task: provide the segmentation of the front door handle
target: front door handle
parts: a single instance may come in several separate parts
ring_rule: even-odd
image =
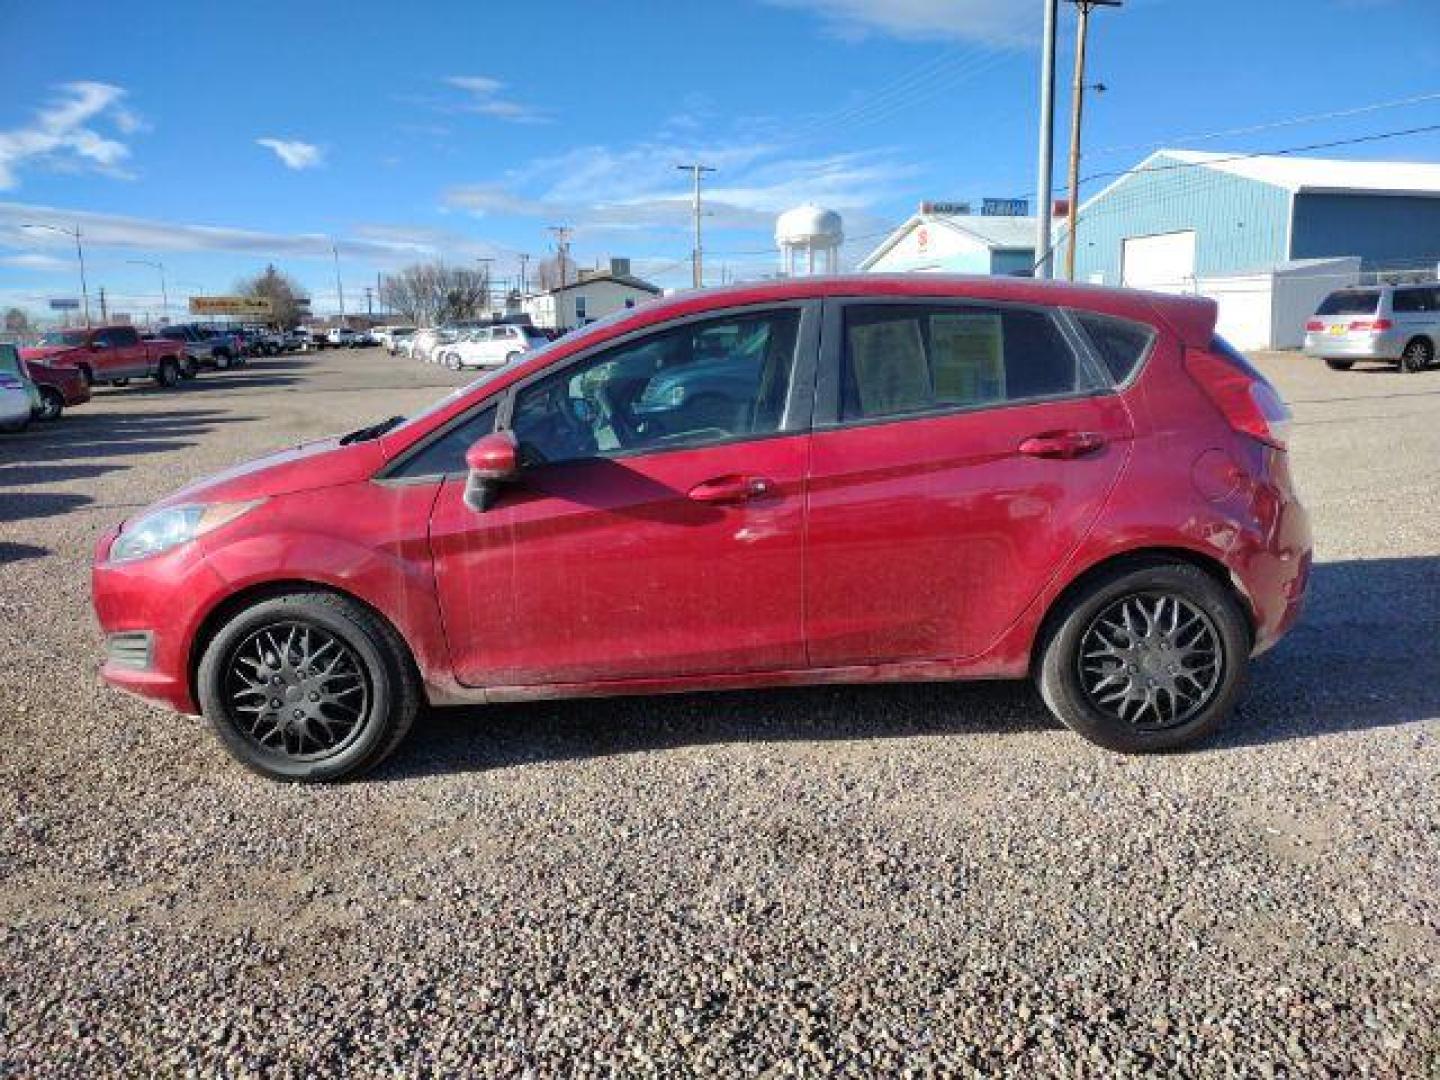
[[[705,481],[690,489],[687,496],[694,501],[715,504],[731,504],[744,502],[771,494],[775,489],[775,483],[766,477],[743,475],[729,475]]]
[[[1106,440],[1100,433],[1085,431],[1060,431],[1040,433],[1023,440],[1017,450],[1021,455],[1046,458],[1071,459],[1098,451],[1105,445]]]

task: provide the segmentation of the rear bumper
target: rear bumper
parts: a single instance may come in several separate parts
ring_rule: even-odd
[[[1313,559],[1313,541],[1308,514],[1293,493],[1288,473],[1288,461],[1283,453],[1271,452],[1273,482],[1258,484],[1251,495],[1252,515],[1239,533],[1227,561],[1252,610],[1255,631],[1254,652],[1257,656],[1275,645],[1295,625],[1303,612]]]
[[[1397,361],[1403,351],[1405,339],[1403,334],[1389,331],[1375,334],[1356,332],[1340,336],[1312,332],[1306,334],[1303,348],[1306,355],[1318,358]]]

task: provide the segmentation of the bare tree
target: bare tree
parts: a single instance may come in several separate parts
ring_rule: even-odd
[[[303,288],[293,279],[270,263],[264,271],[248,279],[243,279],[236,284],[237,295],[270,300],[272,308],[272,321],[283,327],[290,328],[299,324],[303,313],[300,301],[303,296]]]
[[[481,317],[489,307],[489,276],[487,271],[445,266],[439,263],[412,264],[393,274],[382,277],[378,295],[384,305],[417,325],[428,326]]]
[[[5,332],[12,334],[27,334],[30,330],[30,323],[29,318],[25,311],[17,307],[11,307],[5,312],[3,325]]]
[[[541,260],[536,267],[536,281],[538,288],[542,291],[550,290],[566,284],[574,284],[578,279],[577,265],[572,258],[562,252]]]

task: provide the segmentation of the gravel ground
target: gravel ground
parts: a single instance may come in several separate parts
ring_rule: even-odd
[[[106,390],[57,425],[0,440],[0,1075],[603,1074],[1440,1075],[1440,374],[1333,373],[1292,355],[1259,358],[1296,408],[1295,468],[1319,538],[1312,605],[1299,631],[1258,664],[1239,718],[1202,751],[1145,760],[1106,754],[1055,726],[1027,686],[864,687],[500,707],[432,713],[377,776],[341,788],[305,789],[267,783],[235,767],[198,723],[157,712],[99,686],[86,568],[102,528],[184,481],[268,449],[423,404],[454,378],[441,370],[366,351],[266,361],[171,392]]]

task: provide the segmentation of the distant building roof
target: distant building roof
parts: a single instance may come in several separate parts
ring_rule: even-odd
[[[873,251],[860,262],[859,268],[864,271],[880,259],[912,230],[922,224],[936,224],[967,235],[993,250],[1010,251],[1033,251],[1035,244],[1036,218],[984,215],[931,213],[923,210],[914,214],[893,232]]]
[[[655,295],[661,294],[661,288],[640,278],[627,274],[588,273],[579,280],[549,290],[550,295],[588,285],[607,281],[629,287]]]
[[[1163,156],[1184,165],[1204,166],[1299,193],[1372,193],[1406,195],[1440,196],[1440,164],[1418,162],[1323,159],[1282,155],[1248,155],[1174,149],[1164,149],[1153,154],[1132,171],[1164,168],[1154,160]]]

